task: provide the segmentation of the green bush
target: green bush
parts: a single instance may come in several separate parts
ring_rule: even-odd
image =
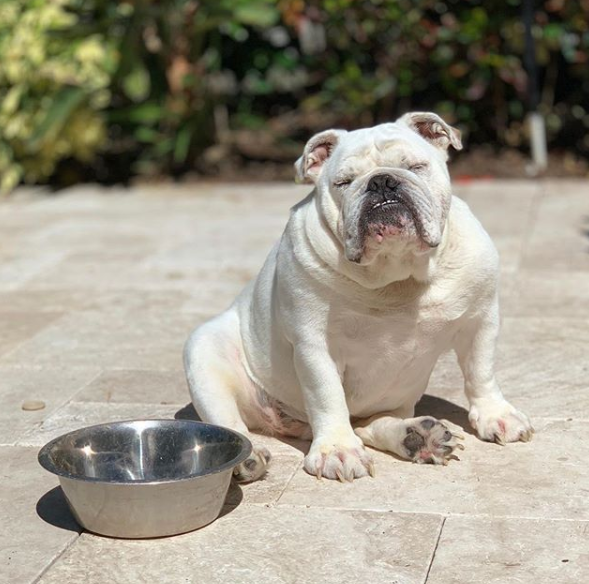
[[[109,180],[116,166],[119,179],[135,174],[180,174],[193,168],[221,168],[224,160],[260,159],[291,160],[308,134],[332,125],[351,128],[392,119],[409,109],[434,109],[461,126],[471,144],[485,143],[522,148],[525,144],[525,74],[522,62],[523,32],[520,1],[480,0],[328,0],[312,2],[293,0],[145,0],[141,2],[106,0],[4,0],[0,4],[0,177],[2,190],[8,190],[20,181],[41,182],[54,178],[56,171],[76,161],[84,163],[88,176]],[[589,4],[548,0],[537,10],[534,31],[542,83],[541,111],[545,114],[551,146],[585,156],[589,155]]]
[[[103,111],[111,101],[110,84],[117,60],[114,48],[103,32],[86,35],[77,11],[82,3],[73,0],[4,0],[0,5],[0,189],[5,192],[23,180],[30,183],[42,182],[51,177],[58,162],[69,156],[91,164],[106,139],[106,127]]]
[[[128,16],[117,23],[124,30],[119,47],[121,59],[112,87],[113,99],[107,116],[114,131],[113,140],[127,145],[134,151],[133,171],[144,174],[177,173],[193,167],[195,156],[215,141],[214,105],[225,102],[227,93],[235,90],[235,79],[229,70],[231,58],[223,54],[226,47],[239,51],[247,50],[248,30],[272,26],[280,15],[273,0],[175,0],[169,1],[148,0],[129,6]]]

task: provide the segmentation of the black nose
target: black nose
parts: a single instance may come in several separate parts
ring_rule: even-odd
[[[399,181],[391,175],[387,174],[379,174],[371,178],[368,184],[367,190],[379,192],[393,190],[399,185]]]

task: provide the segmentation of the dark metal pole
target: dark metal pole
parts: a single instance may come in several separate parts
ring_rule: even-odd
[[[528,117],[530,132],[530,145],[533,162],[532,173],[537,174],[545,170],[547,163],[547,151],[546,136],[544,120],[538,109],[540,102],[540,95],[535,46],[533,35],[534,15],[534,0],[522,0],[522,16],[525,32],[525,45],[523,59],[524,65],[527,75],[527,83],[526,90]]]
[[[534,20],[534,0],[523,0],[522,9],[522,14],[525,31],[525,45],[523,59],[525,69],[527,73],[527,87],[528,111],[536,111],[539,104],[538,73],[532,28]]]

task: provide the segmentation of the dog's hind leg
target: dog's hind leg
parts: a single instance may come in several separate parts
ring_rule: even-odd
[[[192,401],[201,421],[227,427],[250,437],[248,423],[248,418],[255,419],[255,413],[250,411],[252,401],[249,396],[254,392],[250,381],[245,373],[243,366],[238,316],[232,309],[202,325],[193,332],[185,344],[184,353],[184,364]],[[249,482],[259,479],[265,474],[271,457],[266,448],[255,445],[251,455],[234,470],[234,477],[239,482]]]

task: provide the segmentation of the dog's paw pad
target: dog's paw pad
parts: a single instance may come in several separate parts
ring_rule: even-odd
[[[431,417],[424,417],[410,421],[406,429],[406,435],[402,442],[409,459],[419,464],[447,464],[456,449],[465,449],[460,441],[464,438],[457,427],[446,422],[437,420]]]
[[[244,462],[236,466],[233,472],[233,476],[236,482],[241,483],[247,483],[252,482],[261,478],[266,474],[271,458],[270,452],[265,447],[254,447],[250,455]]]

